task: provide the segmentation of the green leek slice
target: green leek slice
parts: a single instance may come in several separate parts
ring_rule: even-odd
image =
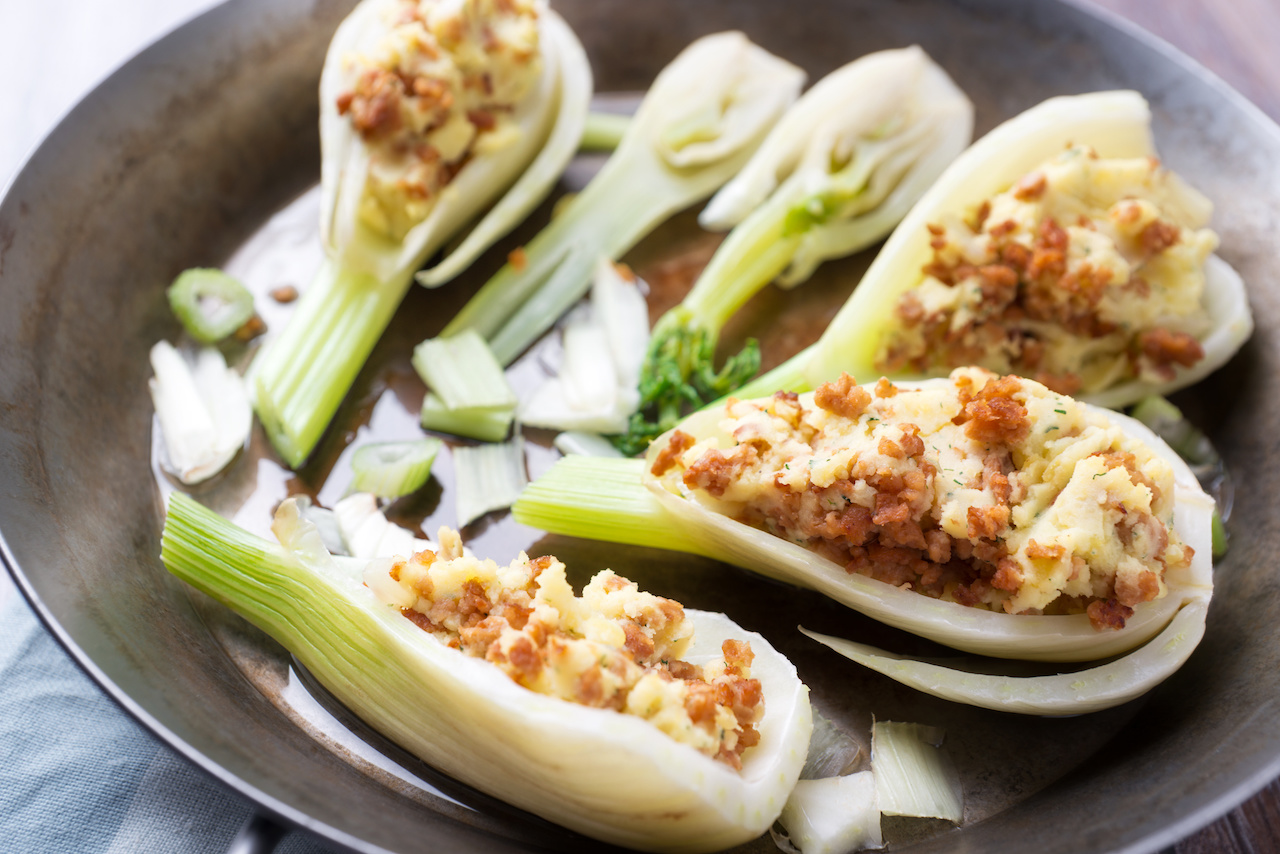
[[[443,444],[439,439],[429,437],[413,441],[373,443],[359,447],[352,456],[351,465],[354,474],[351,489],[357,492],[366,492],[382,498],[396,498],[417,491],[429,477],[432,465]]]
[[[214,344],[233,334],[254,316],[253,297],[246,287],[235,278],[220,270],[211,268],[192,268],[181,273],[166,291],[170,307],[188,333],[201,344]]]

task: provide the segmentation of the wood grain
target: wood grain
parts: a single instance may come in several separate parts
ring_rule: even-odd
[[[1274,47],[1280,37],[1280,5],[1274,0],[1090,0],[1076,0],[1081,5],[1094,5],[1116,13],[1158,36],[1203,64],[1273,118],[1280,120],[1280,53]],[[1280,851],[1280,780],[1273,782],[1234,811],[1166,850],[1163,854],[1262,854]]]

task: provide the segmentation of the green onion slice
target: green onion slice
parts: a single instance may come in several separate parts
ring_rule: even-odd
[[[425,429],[490,442],[499,442],[507,437],[514,419],[514,409],[451,409],[434,393],[426,393],[420,415],[421,424]]]
[[[217,269],[209,268],[192,268],[181,273],[167,290],[168,299],[172,310],[188,333],[200,343],[213,344],[231,335],[254,316],[253,295],[235,278]]]
[[[357,449],[352,458],[351,464],[354,475],[351,487],[352,491],[369,493],[382,498],[395,498],[415,492],[427,481],[433,463],[443,443],[439,439],[428,437],[418,440],[367,444]]]

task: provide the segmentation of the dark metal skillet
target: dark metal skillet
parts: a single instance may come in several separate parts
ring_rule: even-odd
[[[174,748],[272,814],[356,851],[586,849],[597,847],[415,770],[455,801],[418,793],[324,748],[283,713],[270,687],[286,678],[288,658],[279,648],[166,576],[157,558],[162,507],[150,470],[147,348],[176,332],[161,289],[182,267],[220,262],[274,211],[316,179],[315,84],[327,39],[348,4],[259,0],[222,6],[166,38],[120,70],[71,113],[26,165],[0,204],[0,523],[4,560],[45,623],[106,691]],[[1185,669],[1149,697],[1114,712],[1068,720],[1032,720],[965,709],[905,692],[809,646],[790,629],[797,623],[902,646],[913,642],[825,603],[711,564],[556,539],[538,544],[586,572],[607,564],[693,606],[718,608],[771,637],[797,662],[822,712],[853,730],[875,715],[943,725],[970,792],[968,826],[956,834],[927,826],[910,851],[1148,851],[1162,847],[1220,814],[1280,772],[1280,736],[1269,724],[1280,696],[1280,597],[1270,557],[1280,548],[1280,512],[1268,487],[1280,474],[1275,436],[1280,434],[1279,274],[1270,259],[1280,217],[1280,131],[1193,64],[1055,3],[816,0],[804,6],[737,2],[631,4],[565,0],[557,4],[589,47],[600,90],[640,88],[693,35],[733,26],[818,74],[865,50],[921,42],[978,103],[980,131],[1048,95],[1122,86],[1138,88],[1153,102],[1161,154],[1217,201],[1224,255],[1249,281],[1259,331],[1239,359],[1180,401],[1208,428],[1238,475],[1234,549],[1221,567],[1206,641]],[[339,418],[351,426],[412,343],[432,333],[495,262],[491,257],[478,273],[445,293],[415,293]],[[685,217],[636,251],[636,265],[657,275],[661,259],[701,247]],[[499,557],[535,541],[537,535],[500,521],[475,532],[486,553]],[[768,304],[735,334],[761,334],[779,350],[807,331],[764,325]],[[303,487],[321,482],[345,440],[336,430],[301,477]],[[805,288],[834,290],[866,262],[855,258]],[[902,850],[913,834],[898,828]]]

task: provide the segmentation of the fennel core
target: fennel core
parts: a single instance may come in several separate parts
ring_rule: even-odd
[[[656,77],[613,155],[582,192],[529,243],[519,266],[508,263],[482,288],[443,331],[444,337],[472,328],[487,338],[500,362],[509,364],[587,292],[594,267],[601,257],[615,261],[664,220],[710,195],[743,167],[768,130],[798,94],[804,78],[802,70],[762,50],[737,31],[705,36],[688,47]]]
[[[732,229],[681,305],[668,312],[657,324],[640,380],[641,410],[617,444],[625,453],[637,453],[686,413],[735,390],[757,373],[760,359],[758,345],[752,340],[717,372],[712,359],[722,326],[754,295],[773,280],[788,288],[806,281],[821,262],[859,252],[884,237],[971,139],[973,106],[948,76],[918,46],[869,54],[825,76],[790,108],[740,174],[717,193],[699,218],[704,227]]]

